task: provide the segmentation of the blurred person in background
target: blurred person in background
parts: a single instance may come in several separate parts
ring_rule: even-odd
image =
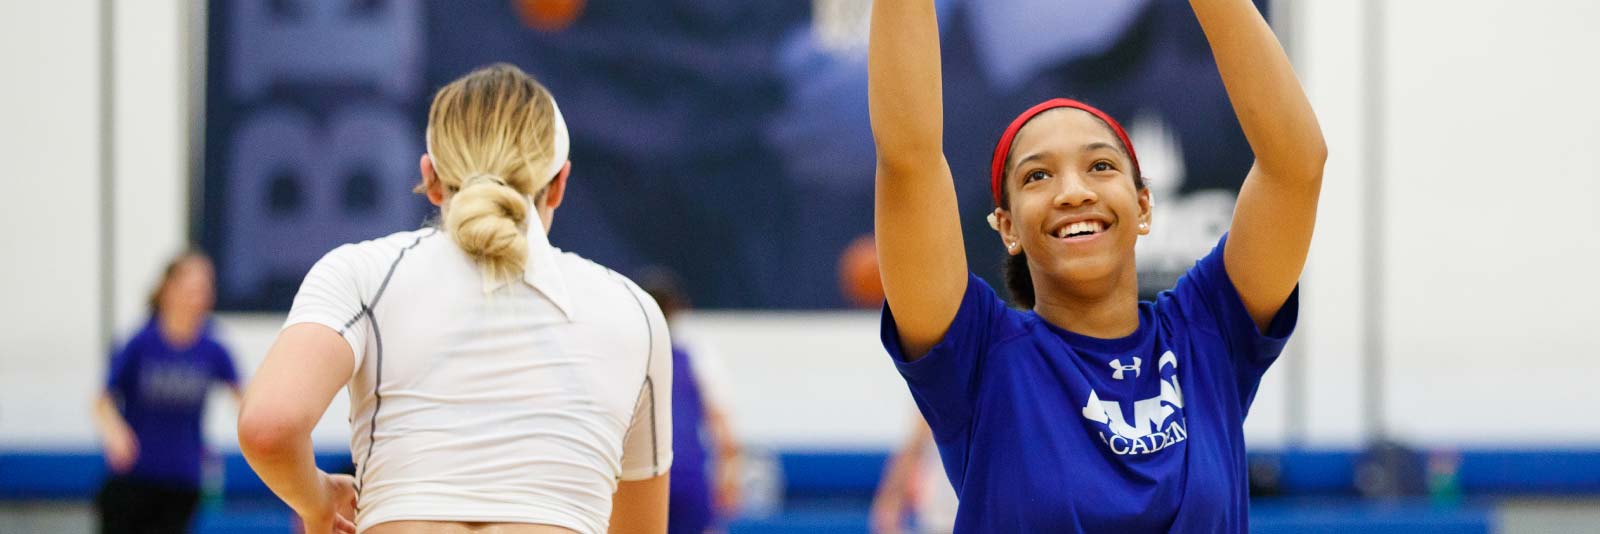
[[[723,364],[715,351],[684,336],[678,322],[691,305],[678,276],[662,268],[651,268],[639,277],[641,287],[657,301],[673,333],[673,392],[672,396],[674,469],[670,487],[668,534],[696,534],[722,531],[726,522],[736,516],[741,502],[741,457],[739,443],[731,429],[727,381]]]
[[[144,326],[112,356],[105,389],[95,403],[94,422],[101,437],[111,474],[96,500],[101,533],[187,533],[199,500],[203,459],[205,455],[202,427],[208,394],[218,381],[227,386],[237,402],[241,396],[233,358],[216,338],[210,321],[215,292],[213,265],[205,255],[188,251],[170,261],[148,303],[150,317]]]
[[[913,414],[912,430],[902,445],[891,454],[873,500],[870,511],[871,533],[876,534],[900,534],[904,532],[915,532],[921,534],[947,534],[952,532],[957,505],[957,499],[951,486],[945,478],[931,430],[920,414]],[[907,518],[913,528],[906,530]]]
[[[335,248],[308,272],[281,331],[247,391],[239,420],[240,449],[264,482],[302,518],[308,532],[565,534],[656,533],[665,531],[673,436],[671,423],[672,357],[665,318],[650,297],[622,275],[552,245],[546,235],[568,184],[570,137],[555,99],[543,85],[514,66],[498,64],[473,71],[438,90],[430,108],[419,190],[440,209],[441,225]],[[325,474],[314,465],[310,433],[341,387],[349,391],[355,477]]]
[[[870,507],[870,531],[874,534],[899,534],[903,532],[930,534],[948,533],[952,530],[957,502],[953,490],[942,474],[942,468],[931,430],[920,414],[913,412],[911,416],[911,431],[901,445],[892,452],[886,464]],[[844,250],[839,263],[841,290],[849,301],[857,308],[881,309],[885,301],[875,243],[870,233],[857,238]]]
[[[989,175],[995,208],[988,218],[1007,251],[1006,285],[1022,310],[1012,309],[968,270],[951,170],[943,153],[943,105],[938,28],[933,0],[876,0],[873,6],[869,50],[869,102],[877,153],[876,234],[887,296],[881,337],[930,428],[959,501],[955,532],[1248,532],[1248,495],[1242,424],[1264,372],[1281,352],[1297,316],[1296,287],[1311,241],[1326,149],[1317,120],[1272,30],[1250,0],[1192,0],[1190,4],[1209,42],[1224,85],[1256,158],[1238,197],[1229,234],[1155,302],[1140,302],[1134,246],[1152,225],[1152,203],[1132,144],[1120,124],[1091,105],[1052,98],[1013,120],[996,145]]]

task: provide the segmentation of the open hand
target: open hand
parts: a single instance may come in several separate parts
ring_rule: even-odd
[[[108,434],[104,440],[105,457],[109,467],[114,473],[121,474],[125,473],[131,469],[139,456],[139,441],[132,431],[124,428],[120,431]]]
[[[316,510],[300,514],[306,534],[355,534],[355,509],[357,501],[354,478],[348,475],[329,475],[323,472],[321,476],[324,496],[323,505]]]

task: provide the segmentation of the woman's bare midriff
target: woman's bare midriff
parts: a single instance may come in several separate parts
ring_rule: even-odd
[[[574,531],[563,527],[550,525],[517,523],[485,523],[422,521],[394,521],[382,523],[366,530],[366,534],[578,534]]]

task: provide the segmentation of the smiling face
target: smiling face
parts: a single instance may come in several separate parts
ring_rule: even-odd
[[[1075,285],[1132,276],[1134,266],[1134,246],[1138,236],[1149,233],[1150,205],[1149,191],[1139,186],[1132,160],[1112,129],[1090,113],[1078,109],[1062,108],[1040,113],[1019,131],[1012,145],[1003,181],[1005,206],[995,211],[1000,233],[1009,254],[1026,253],[1036,286],[1062,284]]]

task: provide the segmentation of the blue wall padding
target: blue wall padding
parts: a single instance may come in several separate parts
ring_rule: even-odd
[[[1461,450],[1457,484],[1464,495],[1600,495],[1600,450],[1482,450]],[[97,491],[106,473],[102,456],[96,451],[18,450],[0,452],[0,500],[57,499],[89,499]],[[882,474],[887,455],[885,451],[800,451],[783,452],[777,457],[785,479],[785,495],[796,499],[858,498],[870,496]],[[1359,452],[1295,450],[1252,453],[1253,458],[1274,458],[1279,462],[1281,490],[1285,496],[1354,496],[1354,470]],[[270,494],[237,452],[223,455],[224,474],[223,491],[228,498],[270,498]],[[318,465],[331,472],[351,472],[351,462],[347,453],[319,454]]]
[[[868,530],[868,513],[863,509],[856,512],[791,512],[767,518],[750,518],[733,521],[727,527],[727,534],[866,534]]]
[[[1461,452],[1458,480],[1463,493],[1481,495],[1580,494],[1600,494],[1600,451],[1584,450],[1480,450]]]
[[[224,473],[223,490],[226,496],[233,498],[269,498],[273,497],[270,491],[249,466],[246,460],[239,454],[223,455]],[[322,470],[332,473],[353,473],[353,465],[348,453],[318,453],[316,457],[316,463]]]
[[[1359,453],[1355,451],[1331,450],[1290,450],[1281,452],[1251,453],[1252,461],[1267,458],[1274,458],[1281,468],[1280,477],[1281,492],[1291,495],[1355,495],[1354,472]]]
[[[282,534],[294,532],[295,520],[292,512],[288,507],[278,503],[259,503],[251,505],[229,505],[213,508],[204,509],[197,515],[193,530],[194,534]]]
[[[779,463],[785,479],[785,495],[789,497],[870,496],[880,480],[888,455],[885,451],[792,451],[779,454]]]
[[[887,453],[880,451],[796,451],[779,454],[778,462],[785,474],[787,505],[785,512],[773,517],[740,519],[729,526],[730,534],[756,533],[797,534],[866,532],[865,505],[882,472]],[[1452,534],[1487,534],[1492,532],[1493,512],[1489,505],[1469,500],[1459,506],[1436,506],[1423,502],[1388,503],[1330,498],[1257,499],[1252,505],[1252,532],[1260,534],[1310,534],[1355,532],[1373,534],[1424,532]],[[1600,494],[1600,451],[1501,451],[1479,450],[1461,452],[1459,483],[1466,494]],[[0,500],[52,499],[87,500],[97,491],[106,470],[98,452],[58,451],[14,451],[0,453]],[[270,503],[270,494],[236,452],[223,456],[225,501],[205,510],[197,524],[197,534],[262,534],[284,531],[291,519],[287,510]],[[1280,464],[1282,488],[1290,495],[1353,494],[1352,472],[1359,453],[1352,451],[1289,451],[1272,454]],[[319,455],[318,464],[330,471],[349,470],[350,463],[347,453]]]
[[[1469,449],[1444,453],[1459,456],[1456,478],[1460,491],[1466,495],[1600,495],[1600,450],[1577,450],[1535,449],[1519,450],[1497,449]],[[1281,468],[1281,488],[1285,495],[1356,495],[1354,473],[1361,452],[1346,450],[1289,450],[1291,451],[1251,453],[1253,459],[1276,458]],[[1423,450],[1424,462],[1430,453]]]
[[[97,451],[19,451],[0,452],[0,500],[90,500],[99,490],[107,474],[103,456]],[[223,492],[228,498],[271,498],[272,494],[254,473],[240,454],[223,454]],[[317,454],[317,465],[328,472],[351,472],[351,462],[347,453]]]
[[[98,490],[104,479],[106,468],[100,452],[24,451],[0,451],[0,500],[61,499],[90,499]]]
[[[1490,534],[1493,530],[1493,512],[1488,508],[1476,506],[1435,506],[1425,503],[1372,503],[1348,500],[1325,499],[1316,501],[1296,500],[1252,505],[1250,524],[1252,534],[1412,534],[1423,532],[1434,534]],[[855,511],[790,511],[773,517],[740,519],[728,525],[728,534],[867,534],[868,518],[863,508]]]
[[[1350,500],[1316,500],[1291,499],[1279,502],[1257,500],[1251,506],[1249,531],[1253,534],[1412,534],[1422,532],[1433,534],[1488,534],[1494,531],[1493,511],[1488,507],[1473,505],[1434,505],[1424,502],[1387,503]]]

